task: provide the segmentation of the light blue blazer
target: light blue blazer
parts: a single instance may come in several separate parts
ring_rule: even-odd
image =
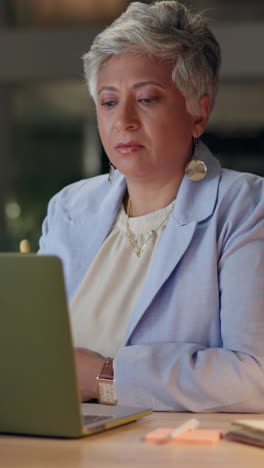
[[[150,407],[156,410],[207,412],[264,412],[264,178],[223,169],[203,144],[199,157],[204,160],[208,168],[208,176],[200,182],[190,181],[187,177],[183,178],[172,214],[154,255],[127,328],[125,344],[119,351],[114,362],[117,395],[119,403],[123,405]],[[100,176],[75,183],[65,188],[50,201],[47,216],[44,222],[39,254],[57,254],[63,261],[68,298],[71,299],[98,251],[106,238],[116,216],[126,188],[126,182],[123,175],[116,171],[111,185],[106,175]]]

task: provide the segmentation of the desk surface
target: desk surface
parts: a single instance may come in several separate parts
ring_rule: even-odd
[[[144,442],[143,438],[146,433],[160,426],[175,427],[193,416],[201,421],[201,428],[229,430],[231,420],[242,418],[264,419],[264,415],[210,414],[162,413],[155,413],[133,423],[95,435],[77,440],[66,440],[30,437],[0,436],[0,468],[85,468],[89,467],[104,468],[124,467],[129,468],[141,467],[148,468],[159,467],[210,468],[214,467],[233,468],[264,468],[264,449],[228,441],[223,439],[216,446],[196,446],[186,445],[182,446],[149,444]]]

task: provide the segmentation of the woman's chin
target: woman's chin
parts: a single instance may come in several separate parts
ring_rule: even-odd
[[[147,169],[136,167],[127,166],[123,165],[118,165],[120,166],[116,166],[116,167],[119,171],[121,173],[127,178],[144,178],[149,175],[149,170]]]
[[[147,167],[143,164],[137,161],[132,161],[132,158],[129,158],[121,160],[116,161],[112,160],[112,163],[124,176],[129,177],[141,177],[146,176],[149,172],[149,166]]]

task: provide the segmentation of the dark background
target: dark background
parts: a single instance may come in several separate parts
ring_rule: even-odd
[[[22,240],[28,240],[27,247],[36,252],[42,223],[50,197],[66,184],[107,171],[108,163],[98,138],[94,108],[83,78],[81,56],[88,50],[95,35],[125,9],[129,2],[125,0],[23,0],[1,0],[0,5],[0,174],[0,251],[20,251]],[[264,0],[243,1],[182,0],[196,10],[205,10],[211,21],[211,25],[222,47],[223,59],[219,96],[206,133],[203,138],[225,167],[264,175],[263,157],[264,153],[264,57],[263,53],[264,35]]]

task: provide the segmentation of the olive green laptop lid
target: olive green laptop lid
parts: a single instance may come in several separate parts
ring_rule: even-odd
[[[0,373],[1,377],[0,392],[0,432],[22,433],[72,437],[79,436],[82,430],[79,402],[76,386],[75,373],[72,350],[69,344],[71,340],[65,296],[61,263],[57,257],[11,254],[0,254]]]
[[[81,413],[74,362],[71,335],[61,262],[57,257],[28,254],[0,254],[0,432],[9,433],[64,437],[79,437],[108,429],[137,419],[151,413],[150,409],[140,408],[113,407],[93,404],[83,404]]]

